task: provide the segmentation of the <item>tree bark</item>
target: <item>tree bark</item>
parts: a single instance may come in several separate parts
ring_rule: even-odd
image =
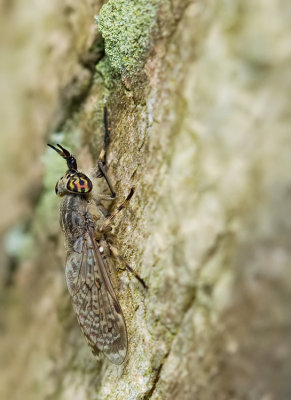
[[[2,199],[2,303],[0,396],[7,399],[176,399],[183,400],[202,399],[288,399],[291,395],[291,340],[290,191],[291,146],[289,98],[290,80],[290,40],[286,37],[290,24],[288,0],[247,1],[237,0],[228,3],[216,1],[136,0],[83,1],[49,2],[40,9],[36,0],[28,6],[15,2],[3,4],[1,28],[6,46],[11,52],[2,57],[3,131],[1,153],[5,189]],[[110,143],[107,161],[109,175],[118,194],[112,210],[125,198],[133,186],[137,189],[128,208],[117,217],[114,225],[115,245],[148,286],[147,291],[127,272],[116,272],[118,285],[116,289],[128,328],[129,352],[124,364],[116,366],[103,359],[95,361],[76,323],[64,277],[65,252],[58,222],[58,200],[54,192],[55,183],[65,171],[64,161],[44,145],[48,142],[61,143],[72,151],[83,169],[94,166],[102,146],[104,131],[102,117],[105,104],[109,111]],[[100,181],[100,192],[107,190],[105,184]]]

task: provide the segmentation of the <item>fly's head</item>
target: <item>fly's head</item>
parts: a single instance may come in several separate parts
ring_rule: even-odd
[[[75,172],[67,171],[65,175],[59,179],[55,187],[55,191],[58,196],[62,196],[66,194],[84,194],[89,193],[92,189],[92,183],[90,179],[86,175],[82,173],[77,171]]]
[[[48,144],[48,146],[52,148],[62,157],[67,161],[68,170],[63,177],[60,178],[55,187],[56,195],[61,196],[68,194],[80,194],[82,195],[91,192],[92,188],[92,183],[90,179],[84,174],[78,171],[76,159],[72,156],[68,150],[64,149],[61,145],[57,144],[58,148],[57,148],[52,145]]]

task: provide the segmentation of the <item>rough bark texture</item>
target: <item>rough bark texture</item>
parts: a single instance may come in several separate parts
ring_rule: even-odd
[[[109,0],[105,5],[99,0],[31,1],[25,5],[18,1],[4,1],[1,12],[1,81],[2,107],[1,165],[5,190],[1,194],[2,219],[1,300],[0,398],[5,399],[188,399],[271,399],[291,399],[291,267],[290,182],[291,156],[290,69],[291,47],[289,35],[291,10],[287,0],[180,1],[172,0]],[[113,209],[135,185],[136,191],[129,207],[115,222],[116,246],[149,286],[147,292],[128,273],[117,273],[119,284],[117,290],[128,326],[130,353],[121,367],[93,358],[76,323],[64,279],[64,249],[58,221],[58,200],[54,193],[54,185],[65,169],[64,162],[44,146],[47,141],[61,143],[72,149],[83,167],[92,166],[98,155],[103,141],[102,111],[106,103],[110,113],[111,141],[108,157],[108,170],[118,194]],[[106,188],[100,180],[100,192]],[[98,14],[98,28],[93,17]]]

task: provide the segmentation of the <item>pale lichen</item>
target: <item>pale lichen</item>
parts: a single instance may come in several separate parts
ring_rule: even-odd
[[[102,8],[99,15],[96,19],[105,42],[105,52],[108,57],[113,68],[120,73],[126,72],[131,73],[142,65],[143,58],[150,47],[150,37],[156,22],[156,17],[159,1],[157,0],[109,0]]]
[[[116,71],[113,68],[108,57],[106,56],[100,60],[96,66],[96,69],[97,73],[101,75],[105,87],[105,91],[106,89],[108,90],[112,89],[112,78],[116,75]]]

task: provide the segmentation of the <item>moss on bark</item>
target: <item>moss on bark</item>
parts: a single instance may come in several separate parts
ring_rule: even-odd
[[[133,1],[127,0],[122,0],[112,1],[110,0],[102,7],[99,15],[96,20],[99,28],[105,41],[105,51],[109,59],[112,68],[121,73],[125,72],[130,73],[134,72],[141,67],[146,53],[152,44],[151,35],[156,23],[157,17],[158,7],[161,1],[155,0],[137,0]]]

